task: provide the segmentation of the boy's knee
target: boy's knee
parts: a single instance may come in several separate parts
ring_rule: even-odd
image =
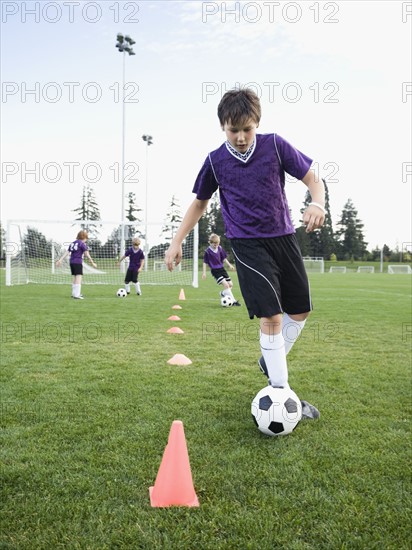
[[[297,321],[305,321],[308,317],[310,314],[310,312],[303,312],[305,313],[297,314],[288,314],[291,319]]]

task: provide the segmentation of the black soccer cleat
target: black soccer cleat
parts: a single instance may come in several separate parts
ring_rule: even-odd
[[[241,303],[238,301],[234,301],[232,305],[233,306],[241,306]]]
[[[302,410],[302,420],[308,419],[313,420],[317,419],[320,417],[320,413],[318,409],[317,408],[306,401],[301,400]]]
[[[263,356],[261,356],[258,361],[258,365],[260,369],[260,370],[264,375],[268,377],[268,372],[266,364],[264,359]]]

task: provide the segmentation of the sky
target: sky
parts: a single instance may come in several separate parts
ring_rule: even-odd
[[[1,222],[13,219],[48,220],[71,220],[76,217],[73,210],[79,206],[84,185],[92,185],[103,220],[120,221],[122,216],[122,193],[135,192],[142,219],[162,224],[174,195],[184,212],[193,199],[192,187],[207,154],[225,141],[215,111],[224,92],[236,86],[251,86],[260,96],[262,107],[261,133],[277,133],[314,160],[314,169],[328,181],[332,219],[336,225],[346,202],[351,199],[364,226],[364,233],[369,249],[386,245],[400,248],[412,242],[411,227],[411,107],[412,103],[411,48],[412,2],[390,1],[287,2],[115,1],[1,1],[1,63],[2,85],[1,112]],[[286,190],[294,222],[297,226],[306,189],[301,182],[288,178]],[[118,31],[134,39],[134,57],[122,54],[115,47]],[[146,134],[153,136],[153,145],[147,146],[141,137]],[[120,179],[124,144],[125,180]]]

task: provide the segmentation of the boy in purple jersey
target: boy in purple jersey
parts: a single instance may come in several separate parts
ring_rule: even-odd
[[[126,250],[125,254],[118,260],[118,266],[127,256],[129,259],[129,265],[125,277],[125,287],[127,294],[130,294],[130,282],[133,282],[135,284],[136,294],[141,296],[141,291],[140,284],[138,280],[139,273],[142,271],[144,265],[145,259],[144,252],[140,248],[141,242],[139,238],[135,237],[132,241],[132,246]]]
[[[81,284],[83,272],[83,255],[88,258],[95,269],[97,267],[90,255],[86,242],[88,238],[88,234],[85,230],[81,230],[77,235],[76,240],[71,243],[66,251],[63,255],[56,263],[57,267],[60,267],[64,259],[70,254],[70,264],[71,274],[73,275],[72,290],[72,297],[76,299],[83,299],[83,295],[81,293]]]
[[[307,232],[322,227],[325,217],[324,183],[310,169],[312,160],[276,134],[256,134],[261,115],[260,99],[251,89],[239,90],[235,89],[224,94],[218,106],[218,115],[221,126],[228,140],[208,155],[196,180],[193,191],[197,196],[189,207],[177,232],[165,256],[165,263],[170,271],[182,259],[182,241],[204,213],[214,192],[219,188],[221,207],[227,236],[231,241],[240,286],[250,317],[260,318],[260,345],[262,356],[259,361],[260,368],[267,374],[270,384],[275,387],[288,387],[288,373],[286,356],[299,335],[312,308],[309,285],[301,254],[290,217],[285,191],[285,172],[299,179],[307,186],[312,199],[302,216]],[[302,418],[318,418],[320,413],[315,407],[302,401]]]
[[[230,296],[234,306],[238,306],[242,305],[234,298],[233,292],[232,294],[233,283],[224,267],[224,263],[225,261],[230,269],[234,270],[234,267],[227,258],[227,254],[220,244],[220,237],[215,234],[211,234],[209,238],[209,247],[205,251],[203,261],[203,269],[202,278],[206,279],[206,266],[210,267],[212,276],[214,277],[217,283],[223,285],[224,289],[220,294],[222,296]]]

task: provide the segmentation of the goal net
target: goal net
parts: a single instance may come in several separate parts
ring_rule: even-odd
[[[412,270],[411,266],[407,265],[388,265],[388,273],[391,274],[412,274]]]
[[[329,270],[330,273],[346,273],[347,271],[347,270],[346,266],[331,266]]]
[[[375,267],[373,266],[358,266],[357,271],[357,273],[374,273],[375,271]]]
[[[182,261],[172,272],[168,271],[164,263],[164,255],[177,228],[169,224],[166,231],[163,223],[143,225],[144,224],[98,221],[34,221],[14,220],[7,223],[6,252],[6,286],[31,283],[44,284],[67,284],[71,279],[69,260],[68,255],[59,268],[55,263],[65,252],[80,230],[86,229],[90,235],[87,244],[90,254],[97,266],[93,268],[86,258],[83,263],[83,284],[104,284],[122,285],[128,264],[128,257],[118,266],[117,261],[131,245],[132,237],[139,237],[141,241],[140,247],[145,255],[145,264],[138,278],[142,285],[187,285],[198,286],[198,227],[196,226],[182,244],[183,254]],[[144,237],[147,227],[147,238]]]
[[[305,268],[308,274],[309,273],[324,273],[324,261],[323,257],[304,257],[303,260]]]

